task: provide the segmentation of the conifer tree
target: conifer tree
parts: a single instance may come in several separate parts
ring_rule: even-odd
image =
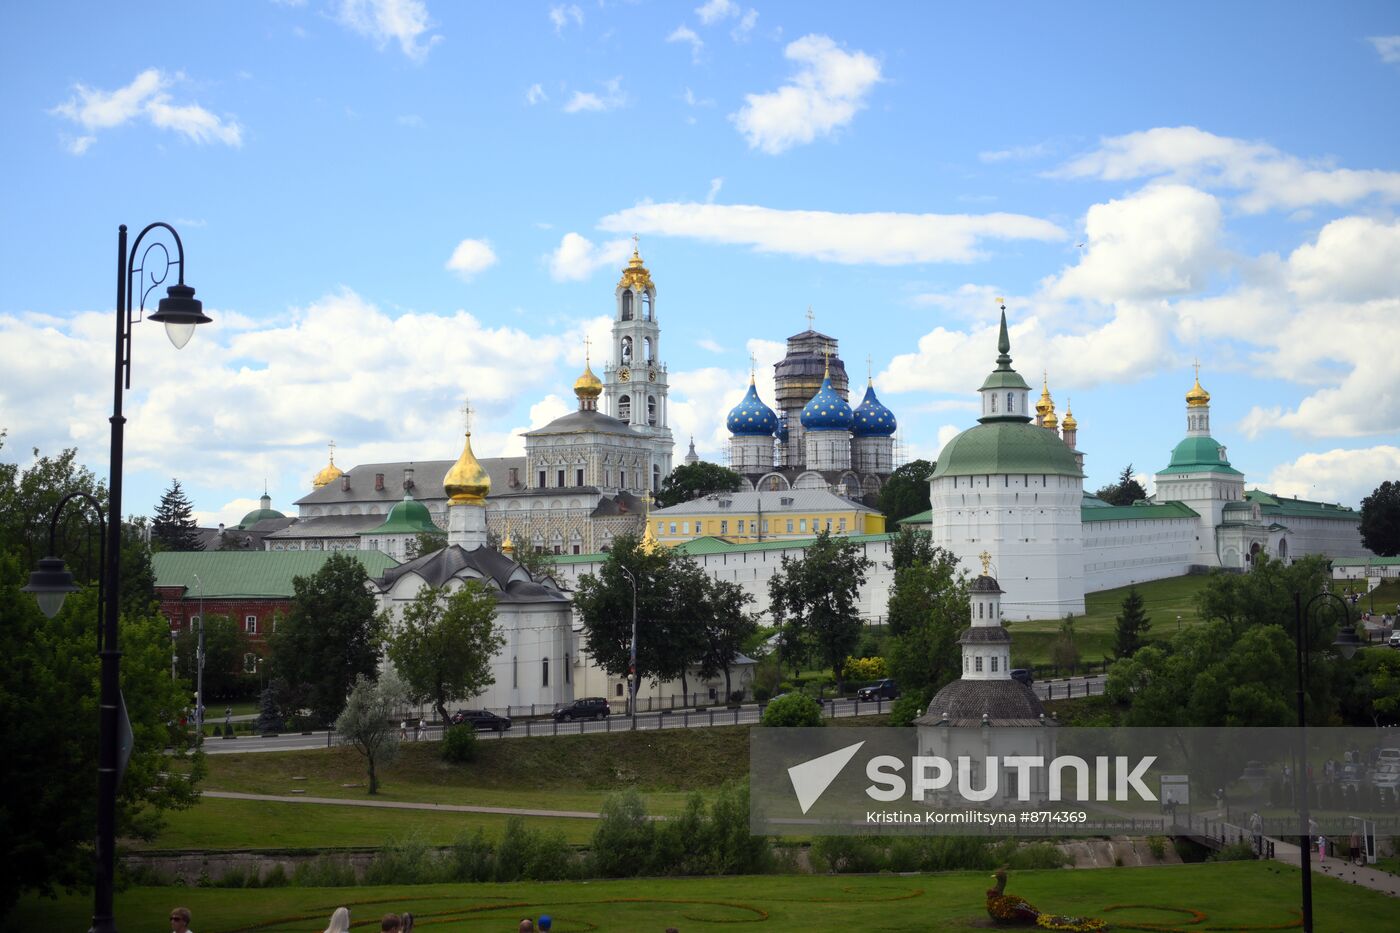
[[[1145,645],[1145,634],[1151,627],[1150,620],[1144,613],[1144,600],[1135,587],[1131,587],[1121,606],[1121,613],[1116,617],[1115,638],[1115,658],[1120,659],[1130,657]]]
[[[173,478],[171,487],[165,491],[156,509],[152,524],[152,540],[158,549],[169,551],[203,551],[203,545],[199,540],[198,529],[193,517],[192,504],[186,496],[178,480]]]

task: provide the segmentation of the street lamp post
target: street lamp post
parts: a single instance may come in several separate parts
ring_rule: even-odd
[[[199,599],[199,614],[198,637],[196,652],[196,702],[195,717],[197,742],[202,744],[203,738],[204,713],[203,692],[203,677],[205,662],[205,633],[204,602],[202,582],[196,573],[193,577],[198,587]]]
[[[1296,777],[1300,791],[1300,863],[1302,878],[1302,916],[1304,933],[1313,933],[1311,869],[1310,862],[1312,838],[1308,799],[1309,781],[1305,735],[1305,690],[1309,664],[1306,647],[1308,630],[1304,628],[1305,620],[1311,620],[1313,608],[1319,601],[1332,599],[1341,608],[1346,624],[1340,629],[1333,645],[1345,659],[1349,659],[1360,644],[1355,628],[1350,625],[1350,608],[1341,597],[1325,590],[1310,598],[1305,604],[1300,593],[1293,593],[1295,608],[1295,638],[1297,685],[1296,698],[1300,752]]]
[[[105,571],[99,578],[103,618],[99,631],[100,681],[98,795],[94,911],[90,933],[116,933],[113,909],[115,865],[116,806],[120,761],[119,736],[121,701],[120,680],[119,620],[121,589],[121,521],[124,429],[123,392],[130,384],[132,328],[144,315],[144,302],[151,292],[164,283],[173,265],[178,267],[178,282],[170,286],[149,320],[165,324],[167,335],[177,350],[187,343],[197,325],[209,322],[193,289],[184,282],[185,260],[181,238],[171,225],[159,221],[143,228],[128,251],[127,226],[119,226],[117,264],[115,355],[110,441],[108,503],[103,560]],[[59,558],[45,558],[30,579],[28,591],[33,592],[46,614],[55,615],[65,594],[75,589]],[[177,252],[174,260],[162,239],[153,239],[143,251],[140,247],[148,234],[159,229],[168,233]],[[67,575],[66,585],[58,574]]]
[[[630,703],[631,731],[637,731],[637,695],[639,691],[639,681],[637,657],[637,582],[633,573],[627,568],[619,564],[619,568],[626,577],[631,585],[632,591],[632,625],[629,660]]]

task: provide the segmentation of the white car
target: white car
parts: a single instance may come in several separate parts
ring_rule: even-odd
[[[1382,763],[1372,775],[1371,782],[1375,787],[1395,791],[1400,788],[1400,764],[1394,763]]]
[[[1392,747],[1378,749],[1376,761],[1377,766],[1390,764],[1400,766],[1400,748]]]
[[[1400,648],[1400,630],[1396,630],[1390,635],[1386,645],[1393,648]]]

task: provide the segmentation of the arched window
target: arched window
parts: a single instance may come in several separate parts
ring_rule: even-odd
[[[643,307],[645,320],[650,321],[654,321],[653,297],[649,294],[643,294]]]
[[[649,396],[647,402],[647,423],[652,426],[656,426],[657,422],[657,411],[656,398],[653,396]]]
[[[989,397],[990,397],[990,413],[997,413],[997,398],[995,393],[991,393]]]
[[[644,337],[644,360],[650,365],[654,360],[652,339],[649,337]]]
[[[629,395],[621,395],[618,400],[617,416],[619,420],[626,421],[630,421],[630,413],[631,401]]]
[[[1014,413],[1014,394],[1008,391],[1006,403],[1006,409],[1007,413]]]
[[[629,321],[633,319],[633,296],[631,290],[625,290],[622,295],[621,316],[621,321]]]
[[[632,356],[632,338],[628,336],[624,336],[621,341],[621,359],[624,364],[630,363]]]

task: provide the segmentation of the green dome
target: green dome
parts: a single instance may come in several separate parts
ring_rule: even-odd
[[[1221,446],[1218,441],[1208,436],[1192,436],[1184,439],[1174,448],[1169,466],[1160,473],[1218,472],[1241,475],[1221,454]]]
[[[236,527],[240,530],[245,530],[260,521],[271,519],[282,519],[286,517],[282,512],[269,508],[260,508],[246,514],[240,521]]]
[[[403,500],[397,503],[391,508],[383,524],[371,530],[360,532],[361,535],[394,534],[443,533],[441,529],[433,522],[429,509],[421,503],[407,496]]]
[[[1022,421],[989,421],[964,431],[948,443],[939,454],[932,477],[996,474],[1045,474],[1078,477],[1083,476],[1070,449],[1053,431]]]

